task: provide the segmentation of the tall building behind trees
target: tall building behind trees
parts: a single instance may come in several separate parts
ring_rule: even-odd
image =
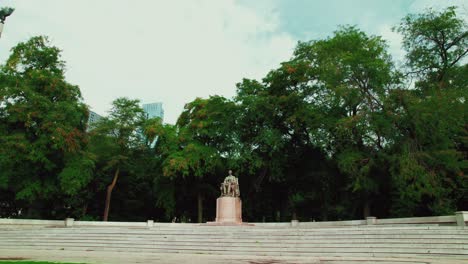
[[[142,107],[145,112],[147,116],[147,118],[153,118],[158,117],[162,119],[164,118],[164,111],[162,106],[162,102],[157,102],[153,103],[143,104]]]
[[[93,125],[94,125],[98,122],[103,118],[102,116],[93,111],[89,111],[88,124],[87,130],[89,131]]]
[[[162,106],[162,102],[154,102],[156,103],[152,103],[142,104],[142,107],[145,113],[147,118],[159,118],[161,119],[161,123],[164,118],[164,111]],[[157,139],[156,137],[150,144],[151,149],[152,148],[156,145]]]

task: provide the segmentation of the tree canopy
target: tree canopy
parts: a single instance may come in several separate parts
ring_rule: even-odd
[[[14,193],[15,199],[22,201],[30,205],[28,214],[34,215],[34,205],[45,206],[63,199],[63,195],[74,195],[91,180],[94,163],[87,150],[88,136],[85,131],[88,113],[87,107],[82,101],[79,88],[66,82],[64,76],[65,64],[60,59],[60,49],[51,46],[46,37],[34,37],[28,41],[17,45],[6,63],[0,67],[0,143],[2,147],[0,151],[0,186],[10,192]],[[53,218],[54,211],[47,215]]]
[[[468,123],[467,117],[468,43],[467,22],[457,16],[457,8],[452,7],[442,10],[408,15],[393,29],[403,36],[403,47],[406,53],[404,65],[398,67],[389,53],[387,43],[382,37],[366,33],[355,26],[341,26],[327,38],[298,43],[291,58],[270,71],[260,80],[240,79],[234,98],[218,96],[199,98],[187,103],[176,124],[166,124],[159,118],[147,118],[138,100],[116,98],[107,117],[92,125],[87,123],[89,110],[82,100],[79,88],[65,81],[65,63],[61,60],[60,51],[44,37],[36,37],[13,48],[10,57],[0,69],[0,216],[56,218],[71,216],[81,219],[142,220],[201,222],[213,219],[220,184],[231,168],[239,179],[245,221],[333,220],[354,219],[367,216],[388,217],[442,215],[466,209],[468,193],[467,161]]]

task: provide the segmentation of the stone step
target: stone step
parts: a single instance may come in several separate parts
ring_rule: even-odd
[[[221,247],[239,247],[270,248],[351,248],[404,248],[427,249],[468,249],[468,244],[464,243],[428,243],[424,244],[420,243],[416,244],[410,243],[391,243],[387,242],[375,243],[362,242],[358,243],[351,243],[347,241],[342,241],[341,243],[299,242],[292,242],[279,244],[268,241],[264,242],[254,241],[241,242],[237,241],[231,241],[215,242],[207,241],[195,243],[194,241],[164,241],[134,240],[110,240],[106,241],[98,240],[76,240],[50,239],[46,241],[38,240],[23,240],[19,239],[15,240],[0,240],[0,247],[11,245],[55,245],[88,246],[119,247],[125,245],[129,247],[164,246],[179,247],[190,247],[194,245],[198,246]]]
[[[381,227],[373,226],[341,228],[304,228],[294,227],[272,228],[262,228],[247,226],[243,227],[231,226],[213,226],[207,227],[201,226],[179,227],[181,228],[173,227],[169,227],[165,228],[156,226],[150,227],[83,227],[74,225],[72,229],[81,230],[88,230],[92,229],[97,230],[117,230],[121,229],[130,230],[165,230],[169,231],[194,230],[231,230],[247,232],[252,231],[258,232],[261,231],[282,231],[286,230],[309,231],[323,231],[323,230],[340,232],[348,230],[352,231],[367,230],[457,230],[464,230],[457,226],[446,227],[442,226],[412,227],[396,227],[392,228],[383,226]],[[0,230],[18,230],[31,229],[35,230],[54,229],[68,229],[62,226],[50,227],[25,227],[21,226],[17,227],[4,226],[0,225]]]
[[[468,236],[463,234],[448,235],[436,234],[366,234],[350,235],[328,234],[312,235],[296,234],[274,235],[265,234],[259,235],[248,235],[250,236],[235,234],[216,234],[204,235],[194,234],[190,235],[182,234],[130,234],[126,233],[100,234],[75,234],[71,231],[70,235],[64,234],[56,235],[58,234],[49,234],[45,233],[39,234],[31,234],[27,233],[17,234],[12,234],[0,233],[0,238],[28,237],[29,238],[48,238],[57,236],[74,237],[117,238],[129,238],[133,237],[150,238],[199,239],[197,240],[216,239],[221,239],[225,238],[234,239],[243,239],[262,240],[266,239],[289,240],[332,239],[427,239],[431,240],[436,239],[468,239]]]
[[[156,246],[132,248],[125,246],[120,247],[90,246],[79,246],[59,245],[21,245],[21,249],[40,250],[62,250],[85,251],[105,251],[110,252],[114,251],[123,252],[146,252],[161,253],[166,252],[179,253],[212,254],[228,254],[276,256],[366,256],[397,257],[401,256],[410,257],[422,256],[431,258],[439,256],[445,258],[468,259],[467,250],[457,249],[418,249],[396,248],[307,248],[285,249],[277,248],[260,250],[256,248],[246,247],[216,248],[211,248],[195,246],[184,248],[175,248],[160,246]],[[18,245],[12,245],[10,246],[1,246],[5,249],[11,248],[13,249],[18,248]]]
[[[76,234],[85,234],[96,233],[105,234],[120,233],[124,232],[130,234],[198,234],[202,235],[217,234],[241,234],[250,235],[275,234],[279,235],[288,234],[307,234],[311,235],[328,234],[348,235],[371,234],[392,234],[396,233],[405,234],[464,234],[468,235],[468,229],[454,229],[432,230],[378,230],[374,229],[366,230],[351,230],[339,232],[339,231],[322,230],[318,231],[302,230],[289,229],[283,230],[264,230],[260,231],[254,230],[250,231],[234,230],[203,230],[199,229],[185,230],[170,230],[148,229],[142,229],[138,230],[132,229],[87,229],[77,228],[79,229],[71,228],[51,228],[49,229],[27,230],[0,230],[0,233],[28,233],[32,234],[51,233],[67,233],[72,232]]]
[[[277,232],[286,231],[309,232],[322,232],[325,230],[328,232],[343,232],[352,231],[350,232],[375,230],[380,231],[411,230],[467,230],[456,226],[432,226],[410,227],[391,227],[370,225],[370,226],[339,228],[330,228],[328,227],[316,228],[284,227],[280,228],[258,227],[244,226],[246,227],[228,226],[195,226],[181,227],[160,227],[156,226],[148,228],[149,227],[86,227],[74,226],[73,230],[101,230],[105,231],[120,230],[124,229],[129,230],[158,230],[170,232],[175,231],[179,232],[184,231],[191,231],[195,230],[200,231],[217,231],[215,232],[224,231],[249,232],[272,232],[279,231]],[[55,230],[62,230],[68,228],[60,227],[39,227],[30,226],[32,227],[22,226],[14,227],[6,225],[0,225],[0,231],[7,230],[42,230],[46,229]]]
[[[213,226],[201,224],[183,225],[185,224],[161,225],[159,225],[155,222],[151,229],[171,230],[188,230],[192,229],[213,230],[239,230],[243,231],[258,230],[287,230],[285,229],[319,231],[325,229],[332,231],[355,230],[380,229],[381,230],[410,229],[414,230],[427,229],[455,229],[459,227],[455,225],[448,226],[434,225],[416,225],[400,226],[378,225],[345,226],[339,227],[303,227],[299,226],[293,227],[289,225],[280,227],[262,226],[237,226],[229,225],[231,226],[213,225]],[[94,229],[119,229],[123,228],[132,229],[144,229],[148,228],[146,225],[141,227],[117,226],[92,226],[74,225],[73,228]],[[64,226],[55,226],[54,228],[64,228]],[[41,227],[44,228],[52,228],[50,227]]]
[[[370,230],[374,229],[385,230],[397,230],[395,229],[403,230],[407,229],[412,230],[423,230],[432,229],[436,230],[447,229],[457,229],[458,226],[397,226],[394,227],[385,225],[368,225],[344,227],[302,227],[298,226],[294,227],[289,226],[281,227],[270,227],[266,226],[262,227],[252,226],[228,226],[216,225],[212,226],[202,225],[159,226],[155,224],[150,229],[171,230],[189,230],[193,229],[202,230],[239,230],[243,231],[258,230],[285,230],[289,229],[294,230],[301,230],[320,231],[325,229],[331,231],[356,230]],[[106,229],[110,230],[115,229],[128,229],[130,230],[147,229],[147,226],[137,226],[133,227],[129,226],[82,226],[74,224],[73,229]],[[61,229],[66,228],[62,225],[58,226],[38,226],[6,225],[0,224],[0,229],[37,229],[35,230],[54,228]]]
[[[397,243],[403,241],[410,243],[436,243],[459,244],[468,243],[468,239],[465,237],[450,238],[432,237],[381,237],[361,237],[357,238],[323,237],[282,238],[278,237],[254,237],[250,238],[240,237],[214,237],[216,238],[205,237],[201,238],[197,237],[170,237],[166,236],[144,237],[134,237],[122,236],[106,237],[92,236],[57,237],[53,236],[33,237],[22,236],[20,237],[6,237],[0,236],[0,240],[36,240],[41,241],[53,239],[60,239],[65,240],[69,239],[76,240],[93,240],[106,241],[110,240],[139,241],[189,241],[202,242],[209,241],[224,242],[235,241],[240,243],[244,241],[271,241],[277,243],[292,243],[296,242],[305,243],[314,243],[318,242],[327,243],[338,243],[342,241],[352,241],[355,243],[376,243],[384,241],[388,241],[390,243]]]
[[[1,237],[0,235],[1,241],[9,241],[13,242],[18,241],[55,241],[59,240],[68,241],[101,241],[105,243],[108,241],[132,241],[137,242],[141,241],[154,242],[160,241],[165,243],[170,242],[199,243],[270,243],[274,244],[283,243],[307,243],[312,244],[316,243],[327,244],[353,243],[360,244],[377,243],[398,244],[407,243],[430,244],[468,244],[468,238],[464,239],[394,239],[382,238],[378,239],[372,238],[359,238],[342,240],[342,238],[324,239],[317,239],[313,238],[309,239],[263,239],[259,240],[244,238],[240,239],[222,238],[211,238],[205,239],[195,238],[173,237],[110,237],[88,236],[70,236],[30,237]]]
[[[309,235],[294,234],[276,235],[267,235],[269,234],[255,235],[229,234],[211,234],[207,235],[195,234],[126,234],[128,233],[96,234],[76,234],[72,233],[50,234],[45,233],[41,234],[30,234],[26,233],[22,234],[6,234],[0,232],[0,238],[15,238],[19,237],[38,238],[88,238],[103,239],[101,238],[112,239],[118,238],[127,239],[135,238],[140,239],[181,239],[204,240],[221,240],[225,239],[252,240],[275,240],[306,240],[310,239],[315,240],[319,239],[330,240],[355,239],[357,240],[364,239],[413,239],[417,240],[432,239],[438,239],[451,240],[455,239],[464,240],[468,240],[468,235],[462,234],[381,234],[347,235],[335,235],[331,234]]]
[[[385,227],[319,228],[249,227],[227,227],[187,225],[157,226],[150,228],[109,227],[35,228],[5,228],[0,226],[0,249],[48,250],[118,252],[175,253],[196,254],[252,255],[263,256],[295,256],[318,257],[334,256],[345,257],[372,257],[413,258],[424,257],[446,259],[459,259],[468,261],[468,229],[463,229],[459,227],[426,226],[406,227]]]

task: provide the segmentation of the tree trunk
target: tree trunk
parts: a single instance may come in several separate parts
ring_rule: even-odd
[[[370,216],[371,216],[370,201],[368,200],[367,199],[364,205],[363,211],[364,219]]]
[[[117,170],[115,172],[114,177],[112,182],[107,188],[107,192],[105,204],[105,208],[103,217],[103,221],[107,221],[110,208],[111,197],[113,188],[115,187],[119,174],[120,169],[118,167]]]
[[[30,205],[27,210],[26,216],[30,219],[41,219],[42,210],[40,208],[40,203],[35,200]]]
[[[203,197],[201,193],[202,192],[199,192],[197,197],[198,203],[198,223],[202,223],[203,219]]]
[[[297,217],[297,213],[296,209],[293,209],[292,214],[292,220],[298,220]]]
[[[326,204],[322,207],[321,214],[321,220],[324,221],[328,221],[328,215],[329,209],[327,204]]]
[[[87,213],[88,206],[88,202],[85,202],[87,203],[83,206],[82,213],[82,217],[86,215]]]
[[[258,192],[260,191],[260,188],[261,184],[265,177],[268,171],[268,167],[264,166],[260,173],[260,174],[255,180],[253,184],[254,188],[255,191]]]

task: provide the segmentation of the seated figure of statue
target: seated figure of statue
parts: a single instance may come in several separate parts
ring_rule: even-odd
[[[228,175],[223,182],[220,187],[221,192],[221,196],[239,197],[240,196],[238,180],[235,176],[232,175],[232,171],[230,170]]]

